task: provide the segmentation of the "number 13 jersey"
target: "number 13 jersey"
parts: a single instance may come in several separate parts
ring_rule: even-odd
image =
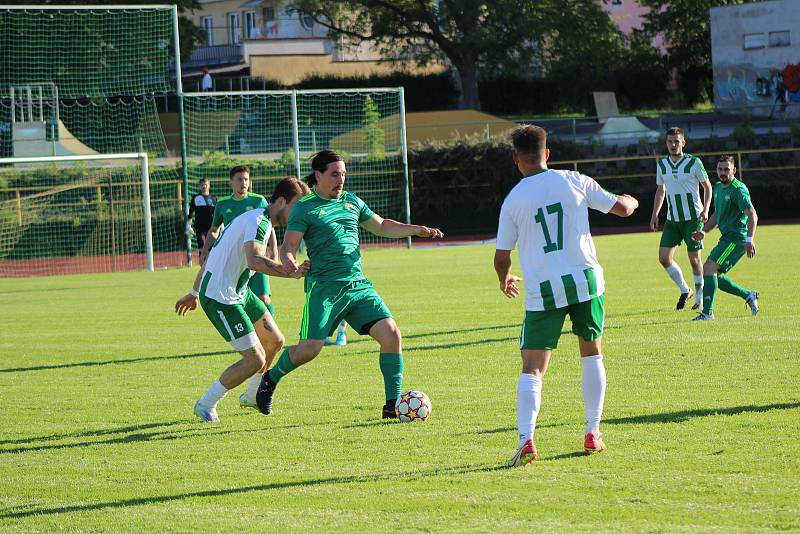
[[[512,250],[518,245],[526,297],[525,309],[529,311],[551,310],[587,301],[604,293],[603,271],[597,260],[595,247],[590,233],[588,207],[608,214],[616,202],[616,196],[604,190],[594,179],[574,171],[544,169],[522,179],[506,197],[501,209],[496,248],[500,250]]]

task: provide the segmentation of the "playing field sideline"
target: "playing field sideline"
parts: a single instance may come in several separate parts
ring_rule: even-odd
[[[736,281],[761,292],[760,316],[753,318],[741,300],[719,293],[713,322],[691,323],[692,312],[673,312],[677,292],[657,262],[658,233],[596,237],[607,286],[604,348],[608,387],[603,431],[610,450],[592,457],[581,456],[584,418],[575,338],[565,334],[546,378],[537,432],[540,461],[524,469],[501,469],[516,445],[516,383],[519,370],[517,343],[523,303],[502,297],[492,268],[492,245],[366,251],[364,267],[404,332],[405,386],[422,389],[432,398],[433,415],[427,423],[403,425],[379,420],[383,391],[376,344],[351,332],[346,348],[326,348],[316,360],[285,378],[275,396],[275,412],[268,417],[238,408],[238,389],[219,403],[220,425],[202,425],[192,415],[193,402],[235,356],[200,311],[179,319],[172,310],[175,300],[191,288],[194,269],[0,280],[0,488],[0,531],[273,531],[277,530],[434,531],[663,531],[800,529],[798,421],[800,417],[800,226],[766,226],[757,230],[757,258],[742,260],[731,273]],[[303,301],[301,281],[272,279],[278,322],[290,342],[296,341]],[[688,274],[685,248],[675,255]]]

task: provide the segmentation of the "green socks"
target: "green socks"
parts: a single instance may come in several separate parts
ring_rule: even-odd
[[[715,275],[708,275],[704,277],[703,304],[703,313],[709,316],[713,316],[713,305],[718,286],[718,277]]]
[[[396,399],[400,396],[402,384],[403,371],[404,367],[402,354],[390,353],[380,353],[379,360],[380,369],[384,379],[385,392],[387,401]]]
[[[275,317],[275,310],[274,306],[272,302],[270,302],[267,306],[266,304],[267,309],[270,313],[272,316],[274,320]]]
[[[718,284],[719,290],[732,294],[741,298],[746,299],[750,292],[750,291],[738,285],[730,279],[723,275],[718,275]]]
[[[277,363],[269,370],[268,375],[270,381],[277,385],[284,376],[299,367],[291,361],[289,354],[290,347],[287,347],[281,355]]]

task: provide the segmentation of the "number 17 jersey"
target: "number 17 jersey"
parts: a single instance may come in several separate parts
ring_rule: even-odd
[[[615,205],[617,197],[601,188],[594,179],[574,171],[544,169],[522,179],[507,196],[501,209],[496,248],[500,250],[512,250],[518,245],[525,290],[525,309],[529,311],[548,311],[587,301],[604,293],[603,271],[597,260],[595,247],[590,232],[588,217],[588,207],[606,213]]]

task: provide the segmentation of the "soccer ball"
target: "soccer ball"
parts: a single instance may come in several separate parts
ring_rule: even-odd
[[[409,390],[401,394],[396,404],[395,409],[397,416],[401,422],[426,421],[429,417],[431,413],[431,402],[427,395],[423,392],[415,390]]]

